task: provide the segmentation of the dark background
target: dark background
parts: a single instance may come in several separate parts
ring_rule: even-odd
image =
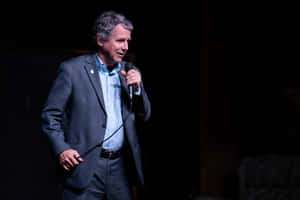
[[[1,49],[1,102],[2,108],[1,123],[1,133],[2,137],[0,145],[1,151],[1,199],[55,199],[57,194],[54,162],[50,155],[47,142],[40,129],[41,120],[40,116],[42,107],[46,99],[59,63],[67,58],[88,52],[91,46],[90,39],[90,29],[96,15],[102,10],[113,10],[124,13],[133,23],[135,27],[130,54],[134,55],[136,66],[141,69],[145,87],[152,104],[152,116],[151,121],[141,127],[142,132],[140,137],[144,156],[147,194],[147,199],[187,199],[190,194],[199,192],[199,172],[200,160],[199,143],[200,97],[198,92],[200,87],[199,77],[200,71],[200,36],[199,6],[190,4],[174,3],[168,6],[163,6],[158,2],[143,2],[136,4],[113,2],[109,3],[84,1],[80,3],[56,1],[27,1],[25,2],[11,2],[1,7]]]
[[[56,194],[54,164],[49,151],[46,140],[40,130],[40,114],[55,75],[59,63],[66,59],[89,51],[91,47],[90,38],[90,28],[97,14],[104,10],[115,10],[124,14],[132,21],[135,27],[130,52],[137,67],[141,69],[145,86],[152,104],[152,119],[142,127],[140,136],[144,158],[147,194],[147,199],[184,199],[201,194],[234,198],[238,192],[237,170],[240,162],[244,157],[270,154],[299,155],[298,140],[298,128],[299,110],[297,106],[299,91],[287,76],[294,75],[281,68],[279,75],[274,66],[280,62],[283,50],[269,32],[264,31],[271,26],[272,20],[259,21],[246,5],[242,5],[238,10],[232,2],[211,1],[166,3],[150,1],[137,3],[123,2],[94,2],[28,1],[24,2],[11,2],[1,8],[0,62],[1,66],[1,132],[2,138],[0,143],[1,155],[1,199],[56,199]],[[200,122],[203,127],[200,132]]]
[[[298,128],[299,110],[297,106],[299,91],[292,82],[296,73],[287,73],[287,61],[281,62],[286,48],[282,48],[274,35],[281,27],[276,17],[265,19],[258,17],[260,11],[267,11],[260,5],[235,4],[230,1],[203,1],[192,3],[188,1],[169,2],[155,1],[128,2],[83,1],[79,3],[72,1],[37,1],[29,0],[25,2],[10,1],[0,7],[1,123],[1,140],[0,144],[1,160],[1,199],[56,199],[57,195],[54,161],[51,157],[47,142],[40,129],[40,114],[60,62],[70,57],[91,51],[90,30],[93,22],[98,13],[105,10],[114,10],[125,14],[133,23],[135,28],[129,54],[134,56],[126,58],[133,61],[141,69],[145,86],[152,105],[152,119],[142,126],[140,137],[144,160],[147,194],[145,199],[189,199],[198,195],[219,196],[236,199],[238,192],[238,168],[241,160],[246,157],[270,154],[299,155],[298,143],[299,139]],[[278,74],[275,67],[279,62],[281,67]],[[260,7],[255,13],[251,6]],[[266,31],[269,27],[273,31]]]

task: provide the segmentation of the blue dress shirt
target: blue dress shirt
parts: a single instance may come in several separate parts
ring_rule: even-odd
[[[122,103],[121,98],[121,85],[118,72],[122,69],[120,63],[117,64],[114,69],[110,73],[105,65],[101,60],[97,54],[97,62],[102,89],[104,99],[105,109],[107,114],[107,118],[105,134],[104,139],[110,137],[111,134],[121,126],[123,122],[122,117],[121,107]],[[122,126],[116,134],[103,143],[103,148],[112,151],[118,150],[122,147],[124,139],[124,130]]]

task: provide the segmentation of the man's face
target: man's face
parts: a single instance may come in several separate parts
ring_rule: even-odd
[[[126,29],[120,24],[118,24],[114,29],[112,32],[110,39],[107,41],[102,41],[98,39],[98,45],[102,47],[103,53],[103,62],[107,65],[112,65],[118,62],[121,62],[126,53],[128,49],[128,42],[131,38],[131,32],[127,29]]]

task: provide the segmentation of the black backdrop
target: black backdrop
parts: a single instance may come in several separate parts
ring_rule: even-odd
[[[209,62],[204,67],[210,68],[207,78],[209,97],[201,97],[209,100],[211,107],[207,110],[211,118],[210,125],[214,129],[209,133],[211,138],[220,143],[236,142],[240,148],[238,153],[241,159],[246,156],[273,153],[299,154],[298,145],[296,104],[291,100],[296,98],[295,89],[288,93],[285,87],[293,87],[284,75],[282,68],[280,76],[275,77],[273,63],[279,61],[282,55],[275,57],[265,40],[273,38],[268,34],[263,33],[265,24],[257,22],[253,12],[247,13],[247,4],[235,11],[234,3],[218,1],[202,1],[198,4],[189,2],[165,3],[152,1],[136,3],[122,2],[98,2],[86,1],[82,3],[53,1],[49,2],[29,0],[25,2],[8,2],[0,8],[0,22],[1,110],[1,140],[0,144],[1,160],[1,180],[0,199],[55,199],[56,195],[54,166],[46,140],[40,130],[40,114],[59,63],[63,60],[90,48],[89,31],[95,17],[99,11],[112,9],[123,13],[131,19],[135,26],[131,51],[136,57],[136,65],[142,70],[144,83],[152,104],[153,111],[151,121],[143,126],[140,138],[144,157],[147,186],[147,199],[187,199],[191,193],[199,193],[200,163],[199,141],[200,129],[200,66],[200,48],[207,49],[207,54],[202,57]],[[232,130],[224,133],[221,125],[231,121]],[[277,43],[272,41],[270,46],[282,53],[283,49],[278,50]],[[232,31],[234,31],[234,55],[232,56]],[[228,113],[232,112],[233,120],[228,119],[222,122],[224,116],[231,117]],[[231,97],[233,108],[227,107],[227,103],[223,99],[230,101]],[[258,27],[250,24],[253,19]],[[235,67],[231,68],[233,58]],[[267,61],[259,60],[264,56]],[[232,26],[233,18],[236,23]]]
[[[125,3],[82,2],[77,4],[73,2],[63,3],[59,1],[44,2],[40,1],[26,1],[26,3],[11,2],[2,8],[1,17],[1,103],[2,107],[1,124],[1,133],[2,137],[0,145],[1,151],[1,199],[55,199],[56,195],[54,166],[46,140],[40,130],[40,114],[59,63],[70,56],[82,53],[74,50],[85,50],[90,48],[89,31],[95,17],[99,11],[112,9],[123,13],[134,22],[135,28],[133,35],[134,40],[132,50],[136,57],[136,65],[142,70],[144,83],[152,104],[153,112],[150,122],[142,127],[141,141],[145,165],[145,173],[148,191],[148,199],[186,199],[190,193],[197,191],[199,187],[199,123],[200,117],[199,92],[199,46],[200,42],[199,33],[199,9],[193,5],[178,3],[162,7],[159,3],[147,2],[136,5]]]

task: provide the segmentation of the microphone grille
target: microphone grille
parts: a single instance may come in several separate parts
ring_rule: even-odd
[[[134,69],[133,64],[130,62],[126,62],[125,66],[125,70],[128,71],[132,69]]]

